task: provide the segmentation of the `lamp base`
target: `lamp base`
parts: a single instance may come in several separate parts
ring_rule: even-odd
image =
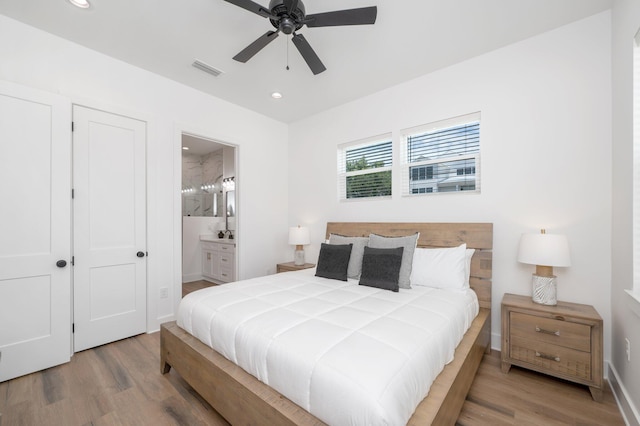
[[[294,265],[300,266],[305,264],[305,257],[304,250],[302,249],[296,249],[294,253]]]
[[[540,276],[532,273],[532,298],[533,302],[544,305],[557,305],[557,291],[556,276]]]

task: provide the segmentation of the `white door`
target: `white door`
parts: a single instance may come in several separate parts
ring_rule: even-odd
[[[74,351],[79,351],[145,332],[146,328],[146,225],[145,159],[146,123],[139,120],[74,105],[73,110],[74,131],[73,136],[74,237]]]
[[[7,83],[0,82],[0,382],[69,361],[71,349],[71,107],[70,101],[58,96]]]

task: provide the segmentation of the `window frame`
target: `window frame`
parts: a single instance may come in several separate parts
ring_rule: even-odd
[[[361,200],[372,200],[391,199],[393,194],[393,183],[394,153],[394,143],[392,133],[387,133],[342,144],[338,146],[337,154],[338,200],[347,202]],[[347,181],[348,177],[379,173],[381,172],[389,172],[391,176],[390,191],[390,195],[385,195],[347,198]],[[350,151],[389,142],[390,146],[389,158],[390,164],[382,167],[376,167],[351,171],[346,171],[347,161],[347,153]]]

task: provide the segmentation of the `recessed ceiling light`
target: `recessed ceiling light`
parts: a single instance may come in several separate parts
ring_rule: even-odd
[[[275,99],[280,99],[284,96],[279,92],[273,92],[271,95],[272,98]]]
[[[185,150],[189,150],[189,147],[185,146],[183,146],[182,149]]]
[[[68,0],[71,4],[77,7],[85,9],[90,7],[90,2],[89,4],[88,0]]]

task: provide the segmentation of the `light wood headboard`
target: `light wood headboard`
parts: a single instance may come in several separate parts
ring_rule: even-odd
[[[471,268],[470,284],[478,296],[480,307],[491,309],[492,248],[493,244],[493,224],[489,223],[415,223],[351,222],[327,222],[326,239],[331,233],[347,236],[368,236],[372,233],[387,236],[404,236],[420,232],[417,247],[435,248],[442,247],[454,247],[466,242],[468,248],[472,248],[476,250],[472,259]]]

